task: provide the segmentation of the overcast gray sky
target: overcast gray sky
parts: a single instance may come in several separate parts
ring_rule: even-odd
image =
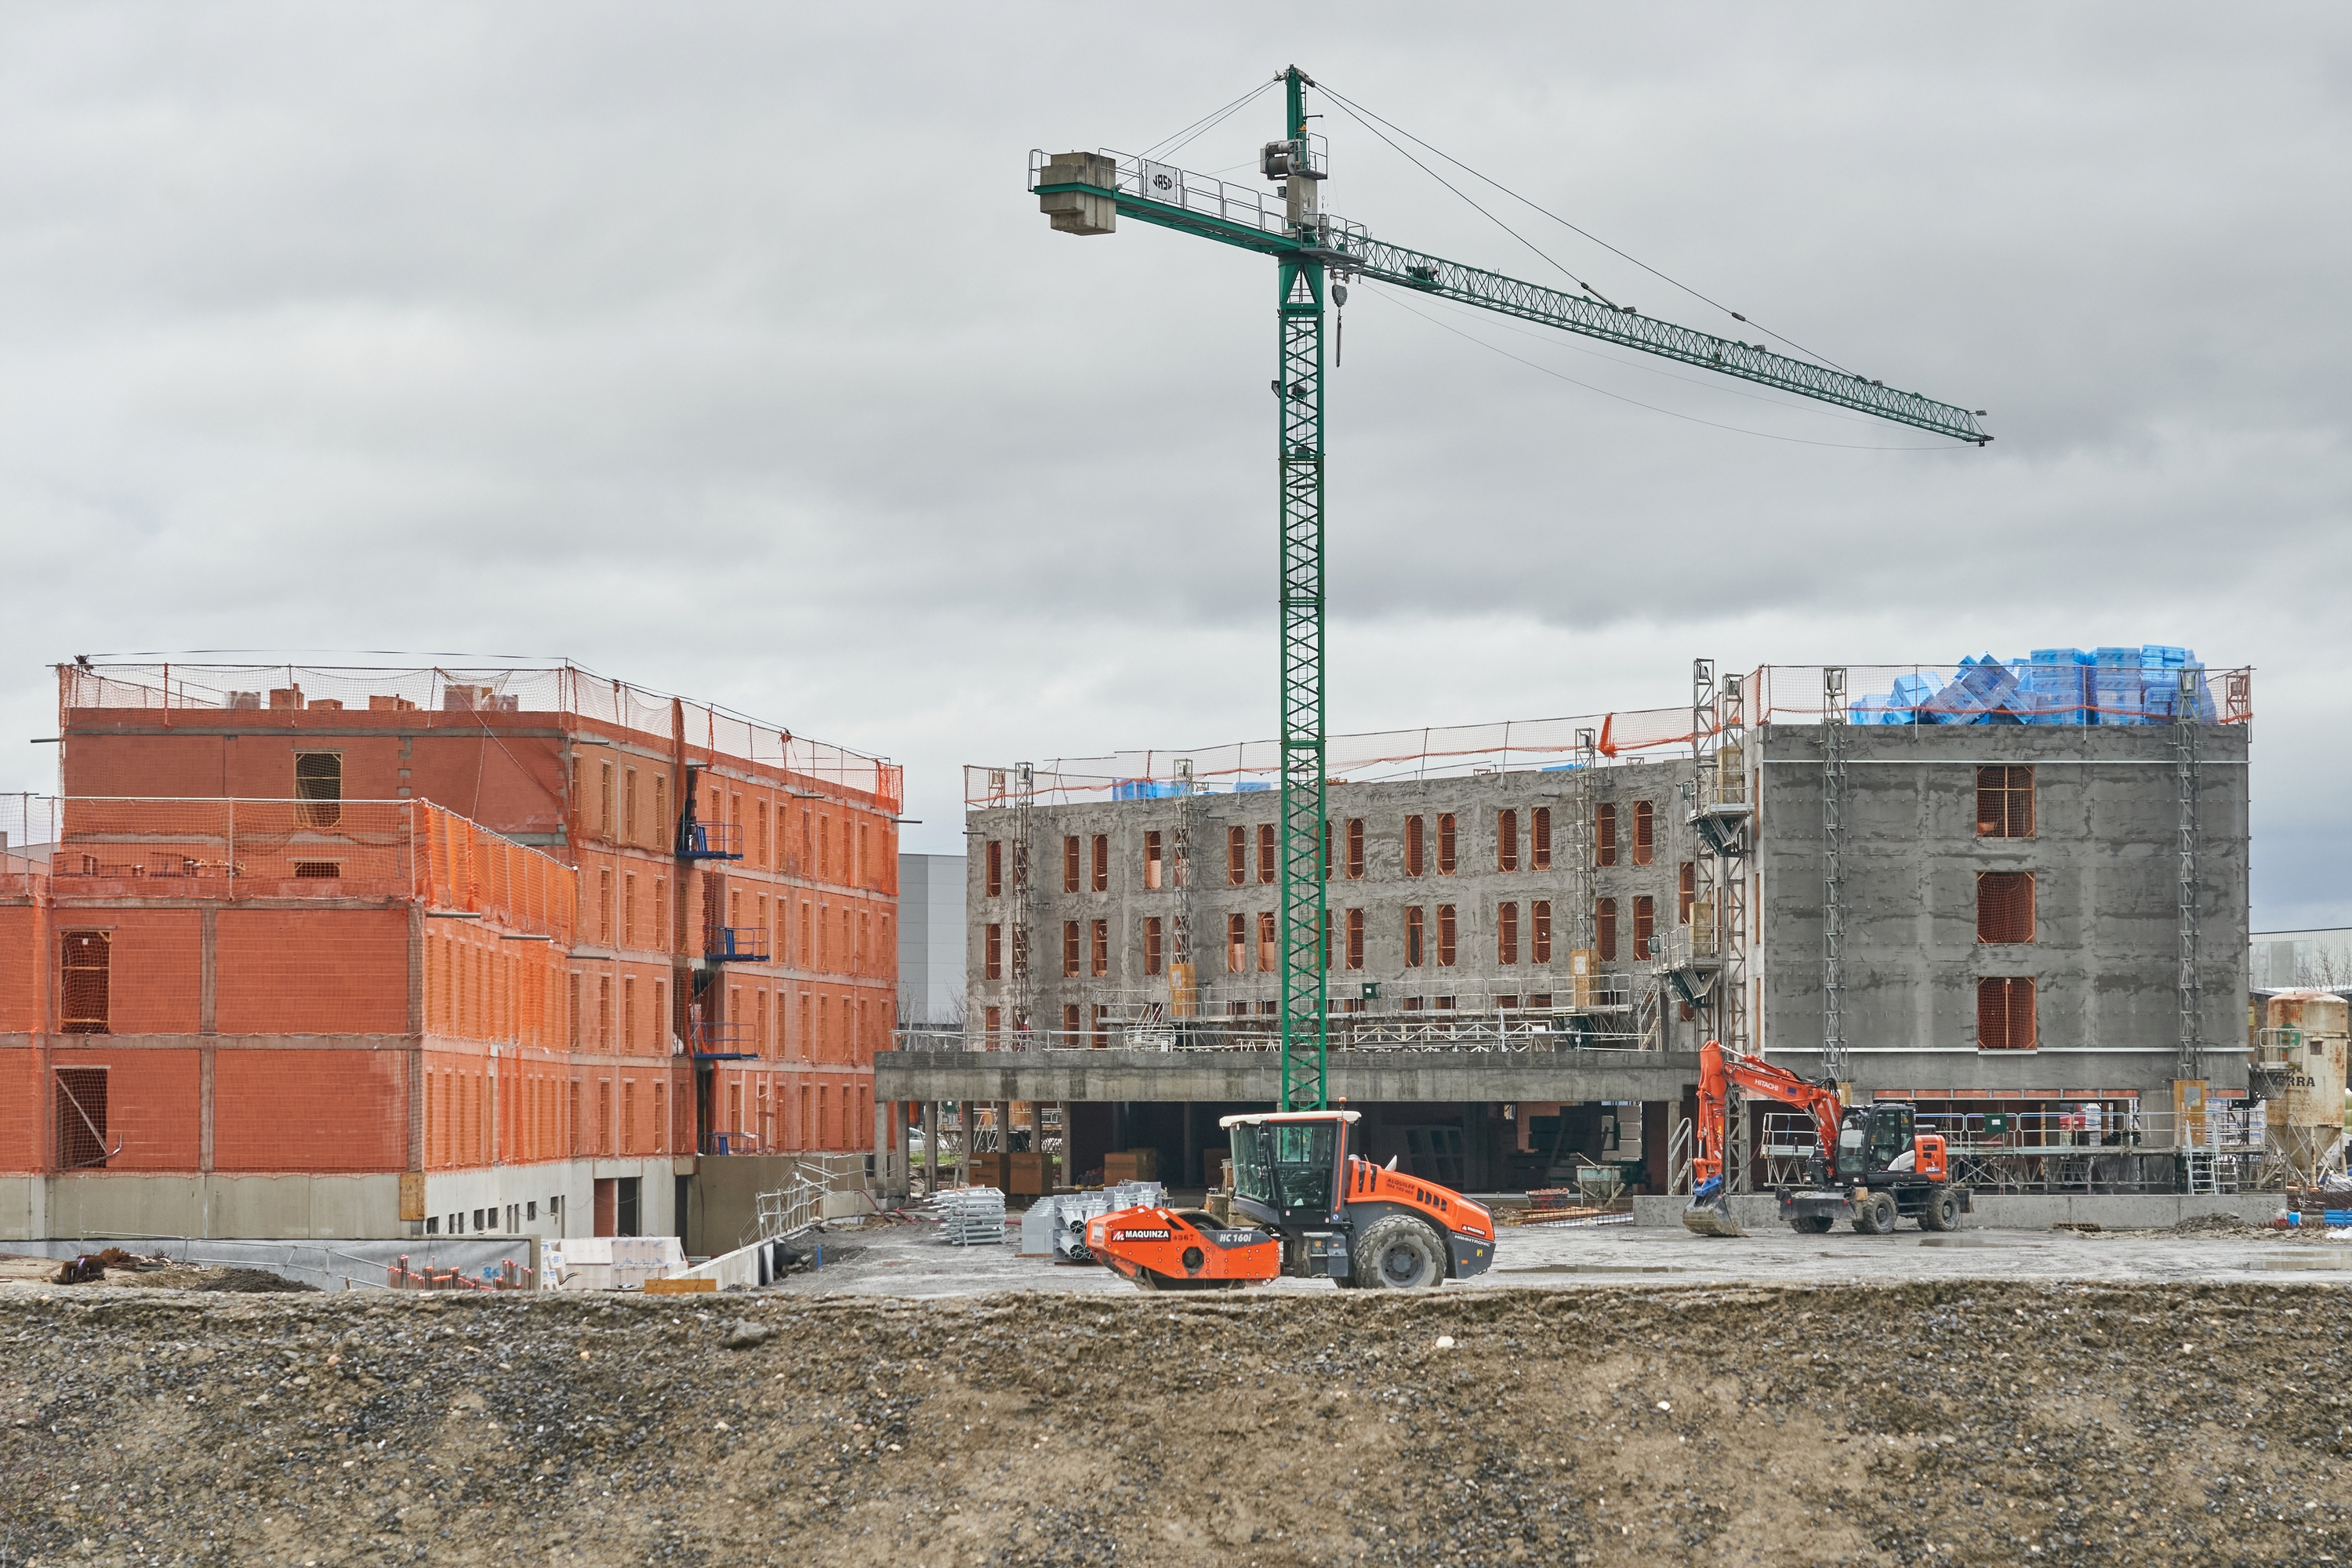
[[[146,649],[404,649],[559,655],[904,762],[914,849],[961,850],[960,764],[1264,737],[1274,703],[1271,262],[1138,225],[1090,240],[1052,234],[1022,188],[1028,149],[1149,145],[1296,61],[1345,94],[1701,292],[1863,374],[1990,413],[1997,443],[1977,451],[1485,318],[1359,291],[1330,393],[1331,724],[1339,731],[1529,717],[1682,701],[1690,663],[1933,662],[2056,645],[2188,643],[2211,666],[2255,664],[2255,925],[2352,923],[2346,622],[2352,11],[2323,5],[867,6],[569,4],[0,6],[0,736],[52,734],[54,659]],[[1327,205],[1399,242],[1545,280],[1545,264],[1334,110]],[[1526,234],[1620,302],[1738,337],[1746,328],[1540,219]],[[1243,181],[1279,119],[1272,93],[1178,159]],[[52,788],[54,752],[10,740],[0,786]]]

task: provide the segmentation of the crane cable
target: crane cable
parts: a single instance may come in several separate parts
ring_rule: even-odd
[[[1261,95],[1280,78],[1276,78],[1259,85],[1232,102],[1151,144],[1137,155],[1142,158],[1171,159],[1185,146],[1209,132]]]
[[[1849,374],[1859,375],[1839,363],[1759,323],[1627,253],[1373,112],[1356,104],[1319,79],[1316,85],[1354,119],[1462,199],[1574,280],[1574,273],[1538,247],[1386,136],[1370,122],[1375,121],[1488,185],[1682,291],[1813,359]],[[1577,279],[1580,287],[1610,302],[1589,285]]]

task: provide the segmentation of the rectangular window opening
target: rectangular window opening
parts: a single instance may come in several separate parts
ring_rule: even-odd
[[[1105,892],[1108,890],[1109,870],[1108,835],[1094,835],[1091,840],[1091,891]]]
[[[1361,818],[1349,818],[1347,823],[1347,876],[1351,879],[1362,879],[1366,869],[1365,828]]]
[[[57,1109],[57,1161],[60,1170],[103,1169],[109,1157],[108,1114],[109,1068],[59,1068],[54,1070]]]
[[[1980,872],[1977,878],[1977,937],[1979,943],[2031,943],[2036,940],[2034,879],[2031,872]]]
[[[1437,869],[1440,875],[1453,875],[1457,869],[1457,847],[1456,818],[1453,813],[1439,815],[1437,827]]]
[[[1552,862],[1550,809],[1548,805],[1532,808],[1530,816],[1530,868],[1537,870],[1549,869]]]
[[[1654,805],[1650,801],[1635,802],[1633,808],[1632,861],[1636,867],[1652,864],[1654,851]]]
[[[1425,873],[1425,847],[1423,817],[1416,815],[1408,816],[1405,821],[1404,844],[1404,874],[1412,877],[1420,877]]]
[[[60,1028],[62,1033],[84,1035],[110,1034],[111,932],[101,931],[68,931],[62,933],[61,984],[59,996]]]
[[[299,803],[296,819],[310,826],[332,826],[340,823],[343,784],[343,759],[339,752],[298,752],[295,757],[294,795]]]
[[[1514,809],[1506,808],[1496,814],[1496,863],[1498,871],[1516,872],[1519,866],[1518,813]]]
[[[1616,804],[1605,801],[1598,805],[1595,809],[1594,865],[1602,868],[1614,867],[1618,861]]]
[[[1549,900],[1535,900],[1529,906],[1530,944],[1530,960],[1535,964],[1549,964],[1552,958],[1552,908]]]
[[[1617,900],[1612,897],[1596,900],[1595,913],[1595,942],[1599,961],[1605,963],[1616,962],[1618,955],[1617,921]]]
[[[1654,899],[1649,895],[1639,895],[1633,899],[1633,956],[1637,961],[1645,961],[1654,956]]]
[[[1227,837],[1227,870],[1229,886],[1243,886],[1246,880],[1246,831],[1243,826],[1229,826]]]
[[[1437,962],[1440,966],[1454,966],[1457,958],[1458,924],[1455,905],[1447,904],[1437,906]]]
[[[1497,905],[1496,921],[1496,961],[1499,965],[1515,965],[1518,963],[1519,946],[1519,907],[1516,901],[1507,901]]]
[[[1408,907],[1405,912],[1405,964],[1410,967],[1420,967],[1424,964],[1425,911],[1423,907]]]
[[[1163,880],[1162,835],[1160,830],[1146,830],[1144,837],[1144,884],[1147,890],[1160,890]]]
[[[2035,981],[2021,977],[1981,978],[1978,983],[1978,1041],[1980,1050],[2032,1050],[2036,1048],[2036,1007]]]
[[[1276,880],[1278,868],[1276,843],[1276,829],[1271,823],[1258,826],[1258,879],[1261,884],[1272,884]]]
[[[1977,768],[1977,834],[1980,837],[2032,837],[2035,836],[2034,770],[2031,766],[1996,765]]]

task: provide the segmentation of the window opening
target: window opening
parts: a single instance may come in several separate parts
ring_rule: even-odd
[[[1277,879],[1276,831],[1273,824],[1265,824],[1258,826],[1258,879],[1261,884],[1273,884]]]
[[[1159,830],[1147,830],[1144,836],[1144,885],[1147,890],[1160,890],[1163,884],[1162,835]]]
[[[58,1166],[62,1170],[103,1169],[111,1153],[120,1152],[110,1148],[108,1131],[109,1095],[109,1068],[59,1068],[54,1073],[57,1100]]]
[[[1361,970],[1364,966],[1365,939],[1365,911],[1360,908],[1350,908],[1346,913],[1346,967],[1351,970]]]
[[[1614,963],[1618,956],[1617,922],[1617,900],[1612,898],[1603,898],[1596,900],[1595,918],[1595,936],[1599,960],[1602,963]]]
[[[1257,967],[1260,973],[1273,973],[1276,966],[1277,946],[1276,913],[1269,911],[1259,913],[1257,920],[1258,942]]]
[[[1437,962],[1440,966],[1452,966],[1456,963],[1458,929],[1455,905],[1446,904],[1437,906]]]
[[[1517,902],[1507,901],[1497,906],[1496,942],[1496,958],[1499,965],[1516,965],[1518,962],[1519,931]]]
[[[1148,976],[1159,976],[1162,972],[1162,921],[1160,917],[1151,915],[1144,920],[1144,953],[1145,972]]]
[[[339,879],[342,875],[342,863],[327,860],[294,860],[292,864],[292,875],[297,879]]]
[[[1347,823],[1347,876],[1351,879],[1361,879],[1365,874],[1366,860],[1364,822],[1360,818],[1349,818]]]
[[[1409,907],[1405,911],[1405,964],[1410,967],[1419,967],[1424,964],[1425,911],[1423,907]]]
[[[1977,936],[1979,943],[2031,943],[2037,938],[2033,874],[2018,872],[1981,872],[1977,877]]]
[[[1090,962],[1090,973],[1093,977],[1106,977],[1108,973],[1108,923],[1107,920],[1097,920],[1091,922]]]
[[[1654,899],[1649,895],[1638,895],[1633,900],[1633,956],[1637,962],[1654,957]]]
[[[1003,925],[990,922],[985,928],[984,952],[984,978],[993,981],[1003,979]]]
[[[1455,873],[1457,864],[1456,819],[1453,813],[1439,815],[1437,828],[1437,871],[1444,876]]]
[[[1076,978],[1080,972],[1080,923],[1073,920],[1063,922],[1063,973],[1065,978]]]
[[[1644,866],[1652,863],[1654,848],[1654,807],[1652,802],[1642,801],[1634,803],[1633,827],[1633,865]]]
[[[1246,880],[1246,833],[1244,827],[1237,826],[1229,827],[1227,837],[1228,883],[1233,886],[1243,886]]]
[[[336,752],[299,752],[295,755],[294,795],[299,805],[296,813],[298,820],[310,826],[331,826],[339,824],[341,817],[340,803],[342,797],[342,756]]]
[[[1418,877],[1424,874],[1425,848],[1423,818],[1418,815],[1406,817],[1404,838],[1404,869],[1407,876]]]
[[[1994,765],[1977,769],[1977,833],[1979,837],[2031,837],[2035,836],[2034,770],[2031,766]]]
[[[1518,817],[1516,809],[1507,808],[1498,812],[1496,821],[1497,869],[1501,871],[1509,872],[1518,870],[1519,852]]]
[[[1530,848],[1530,868],[1536,870],[1549,869],[1552,860],[1550,821],[1550,807],[1539,806],[1531,809],[1529,828]]]
[[[1109,861],[1107,835],[1097,835],[1091,837],[1091,890],[1097,892],[1108,892],[1109,875]]]
[[[1550,900],[1535,900],[1530,905],[1530,961],[1536,964],[1549,964],[1552,957],[1552,915]]]
[[[1683,862],[1679,867],[1677,900],[1678,904],[1677,920],[1679,924],[1690,924],[1696,898],[1696,868],[1694,862]]]
[[[60,1028],[62,1033],[86,1035],[110,1034],[111,932],[101,931],[68,931],[63,933],[60,996]]]
[[[2033,1050],[2037,1045],[2035,982],[2028,977],[1981,978],[1978,984],[1979,1046],[1980,1049]]]
[[[1617,816],[1615,804],[1611,802],[1598,804],[1595,813],[1594,858],[1596,866],[1605,868],[1617,865]]]
[[[1075,893],[1080,891],[1080,841],[1076,836],[1066,836],[1063,849],[1063,880],[1065,892]]]
[[[1244,914],[1234,913],[1228,916],[1228,972],[1235,973],[1244,973],[1246,968],[1247,921]]]
[[[986,843],[985,858],[985,897],[1002,897],[1003,889],[1003,841],[991,840]]]

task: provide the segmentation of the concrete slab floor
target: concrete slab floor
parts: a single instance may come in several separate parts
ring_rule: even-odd
[[[2307,1240],[2289,1234],[2194,1235],[1973,1229],[1937,1235],[1906,1228],[1890,1237],[1865,1237],[1843,1228],[1822,1237],[1801,1237],[1778,1224],[1739,1238],[1703,1238],[1682,1230],[1623,1226],[1576,1230],[1502,1227],[1496,1266],[1482,1277],[1444,1289],[1571,1289],[1645,1283],[1807,1285],[1962,1279],[2185,1282],[2305,1281],[2352,1285],[2352,1245]],[[1134,1290],[1106,1268],[1020,1257],[1012,1242],[1001,1247],[944,1246],[929,1227],[901,1226],[829,1235],[825,1268],[794,1273],[772,1289],[786,1293],[948,1297],[1009,1291],[1077,1293]],[[1277,1292],[1335,1291],[1329,1282],[1284,1279],[1264,1289]]]

